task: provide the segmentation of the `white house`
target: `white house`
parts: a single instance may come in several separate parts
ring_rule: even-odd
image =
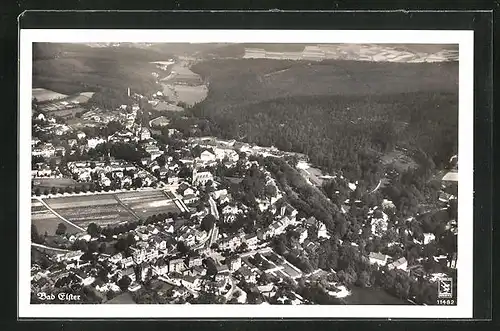
[[[370,252],[369,257],[370,264],[377,264],[381,266],[385,266],[389,257],[390,256],[388,256],[384,254],[374,252]]]
[[[98,145],[107,142],[102,138],[91,138],[87,140],[87,145],[90,149],[94,148]]]
[[[194,171],[193,174],[193,185],[204,185],[209,181],[213,181],[213,176],[211,172],[205,171],[200,172]]]
[[[201,161],[206,162],[211,162],[216,160],[216,156],[214,154],[207,150],[206,150],[202,152],[200,156]]]
[[[389,270],[395,269],[399,269],[405,271],[407,270],[408,264],[407,259],[403,257],[393,262],[388,265]]]
[[[424,245],[426,245],[430,243],[431,241],[435,240],[435,235],[431,233],[424,233]]]

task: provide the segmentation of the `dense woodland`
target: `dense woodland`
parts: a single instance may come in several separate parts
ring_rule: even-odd
[[[210,121],[199,123],[200,134],[216,134],[228,138],[235,138],[266,146],[274,145],[283,150],[308,154],[312,163],[332,173],[342,172],[348,177],[356,180],[361,179],[371,186],[379,180],[381,170],[379,158],[399,146],[408,148],[418,163],[427,163],[432,167],[443,168],[451,156],[457,153],[458,135],[458,101],[456,89],[456,63],[432,64],[363,63],[348,61],[326,61],[312,64],[300,61],[246,60],[223,60],[198,63],[192,69],[211,83],[207,99],[191,109],[192,115]]]

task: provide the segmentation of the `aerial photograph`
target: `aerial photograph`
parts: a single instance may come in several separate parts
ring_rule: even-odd
[[[430,44],[150,43],[38,43],[33,43],[31,122],[31,304],[194,304],[301,305],[456,305],[458,205],[458,44]]]

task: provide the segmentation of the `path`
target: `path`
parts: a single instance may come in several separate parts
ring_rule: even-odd
[[[134,211],[128,206],[121,201],[116,194],[113,194],[113,196],[118,203],[126,210],[131,214],[138,220],[140,220],[140,218],[135,211]]]
[[[210,239],[209,240],[209,247],[211,247],[217,240],[217,239],[219,232],[219,231],[215,221],[209,235]],[[216,218],[217,221],[219,221],[219,215],[216,203],[215,202],[211,196],[209,196],[209,202],[211,210],[212,215]]]
[[[86,230],[68,220],[62,216],[50,207],[43,199],[39,198],[36,197],[35,199],[39,201],[50,211],[56,216],[60,219],[69,224],[73,226],[82,231],[86,231]]]
[[[46,250],[50,250],[56,252],[67,253],[72,251],[70,250],[69,250],[57,248],[47,246],[31,242],[31,246],[44,249]]]
[[[380,188],[382,181],[382,179],[380,179],[376,187],[370,192],[368,193],[371,194],[375,192]]]

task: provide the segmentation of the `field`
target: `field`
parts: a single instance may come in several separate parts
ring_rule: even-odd
[[[150,126],[155,127],[160,127],[167,126],[170,122],[170,120],[164,116],[161,116],[154,119],[149,122]]]
[[[113,194],[102,194],[69,196],[45,199],[44,201],[53,209],[63,217],[76,224],[81,227],[85,228],[92,222],[102,226],[136,219],[134,213],[142,219],[154,214],[173,212],[179,212],[175,204],[160,191],[139,191],[137,192],[128,192]],[[37,219],[48,219],[49,214],[44,214],[41,216],[37,216]],[[41,213],[37,210],[33,210],[32,214]],[[42,207],[35,205],[36,209]]]
[[[42,102],[53,100],[66,98],[68,96],[67,95],[52,91],[47,89],[41,88],[33,88],[32,91],[32,97],[37,99],[37,101]]]
[[[159,111],[174,111],[176,112],[185,110],[183,108],[173,104],[171,104],[167,102],[160,102],[155,106],[153,108],[154,110]]]
[[[70,221],[84,228],[93,222],[101,226],[135,219],[133,215],[125,208],[110,194],[103,194],[101,195],[73,196],[71,197],[51,198],[45,200],[47,204],[61,215]]]
[[[41,87],[69,95],[76,94],[82,91],[95,92],[107,89],[125,92],[128,86],[132,90],[142,94],[153,91],[158,88],[151,73],[159,70],[155,64],[148,62],[164,59],[166,55],[159,52],[131,47],[108,47],[96,48],[81,44],[47,43],[34,43],[33,48],[33,87]]]
[[[145,218],[151,215],[162,213],[175,212],[179,212],[179,211],[175,204],[160,191],[142,191],[140,192],[129,192],[117,194],[118,199],[124,204],[131,208],[138,216]]]
[[[77,233],[81,231],[68,223],[64,222],[51,212],[43,206],[43,204],[36,200],[32,200],[31,211],[31,215],[32,223],[36,226],[38,233],[42,235],[46,233],[50,236],[51,235],[55,235],[59,223],[63,222],[67,228],[66,233]]]
[[[75,186],[79,186],[83,185],[79,183],[72,179],[68,178],[37,178],[32,180],[32,185],[34,189],[36,188],[40,188],[41,190],[48,189],[50,190],[52,187],[59,188],[65,188],[71,186],[71,187]]]
[[[208,88],[204,85],[193,86],[185,85],[162,84],[163,86],[163,94],[168,97],[170,101],[179,103],[180,102],[184,103],[190,106],[200,102],[204,100],[208,93]]]
[[[410,157],[400,150],[394,150],[389,153],[387,153],[383,156],[382,156],[381,160],[384,165],[392,164],[397,170],[401,172],[406,170],[409,168],[414,168],[418,166],[416,162]]]

